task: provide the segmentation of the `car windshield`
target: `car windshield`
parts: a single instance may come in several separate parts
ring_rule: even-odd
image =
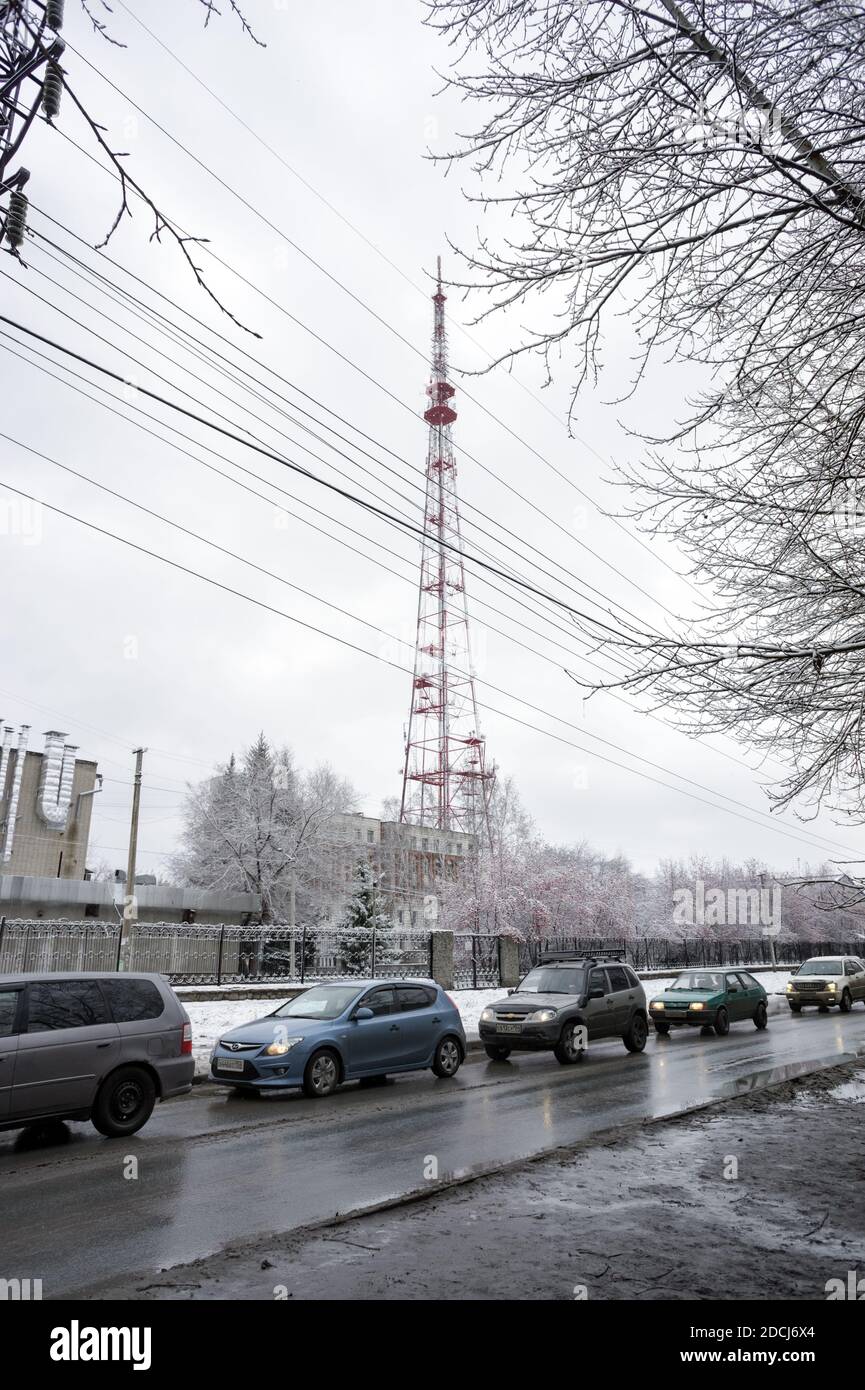
[[[534,993],[577,994],[582,992],[585,982],[585,969],[580,967],[568,968],[557,968],[539,967],[530,971],[519,987],[519,993]]]
[[[688,971],[681,974],[670,987],[671,991],[679,990],[720,991],[724,988],[722,976],[716,972],[696,971]]]
[[[358,985],[324,985],[311,988],[285,1004],[275,1011],[274,1017],[300,1017],[322,1019],[333,1019],[340,1015],[358,994],[359,990]]]
[[[796,973],[806,975],[841,975],[843,971],[842,963],[837,960],[826,960],[818,958],[812,958],[801,965]]]

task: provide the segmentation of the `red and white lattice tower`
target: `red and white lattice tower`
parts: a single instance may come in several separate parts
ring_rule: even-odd
[[[425,825],[444,831],[471,833],[489,839],[489,801],[495,773],[486,767],[484,741],[480,733],[471,649],[455,463],[451,428],[457,414],[451,403],[455,390],[448,380],[445,304],[439,257],[435,293],[429,406],[424,415],[429,427],[424,537],[421,560],[416,647],[410,713],[407,731],[400,819],[404,822]]]

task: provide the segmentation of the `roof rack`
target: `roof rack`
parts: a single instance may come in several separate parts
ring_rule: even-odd
[[[600,950],[593,952],[570,950],[553,950],[555,951],[542,952],[539,957],[539,964],[547,964],[559,961],[576,961],[598,963],[609,961],[622,963],[624,959],[623,953],[619,951],[608,951]]]

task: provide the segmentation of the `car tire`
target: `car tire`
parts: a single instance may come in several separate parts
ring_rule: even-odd
[[[792,1002],[788,1001],[791,1012],[798,1014],[802,1012],[802,1007],[801,1003],[797,1002]]]
[[[303,1092],[308,1098],[321,1099],[328,1097],[337,1089],[340,1081],[340,1067],[339,1060],[335,1052],[328,1048],[322,1048],[312,1054],[304,1070],[302,1086]]]
[[[622,1038],[625,1047],[629,1053],[641,1053],[645,1048],[648,1036],[648,1025],[644,1016],[640,1013],[634,1013],[628,1028]]]
[[[485,1050],[486,1054],[491,1061],[506,1061],[509,1057],[511,1052],[511,1048],[505,1046],[485,1045]]]
[[[715,1034],[718,1036],[726,1036],[729,1032],[730,1025],[728,1011],[722,1007],[717,1011],[714,1027]]]
[[[432,1065],[432,1069],[435,1075],[442,1079],[450,1079],[455,1076],[462,1062],[462,1050],[459,1042],[454,1036],[449,1035],[440,1040],[436,1048]]]
[[[761,1002],[757,1007],[754,1017],[754,1022],[757,1029],[762,1031],[766,1029],[768,1022],[768,1011],[765,1002]]]
[[[150,1117],[156,1101],[156,1085],[150,1073],[141,1066],[127,1065],[119,1068],[105,1079],[99,1088],[91,1115],[91,1121],[98,1132],[108,1137],[116,1138],[130,1136],[140,1130]]]
[[[848,1013],[852,1010],[853,1000],[849,989],[845,988],[842,993],[841,999],[839,1005],[840,1012],[844,1013]]]
[[[662,1022],[654,1021],[654,1026],[656,1033],[662,1036],[669,1036],[670,1032],[670,1024],[666,1022]]]
[[[554,1049],[554,1056],[561,1065],[573,1065],[583,1060],[583,1048],[577,1044],[574,1035],[580,1025],[573,1023],[568,1023],[563,1028],[559,1040]]]

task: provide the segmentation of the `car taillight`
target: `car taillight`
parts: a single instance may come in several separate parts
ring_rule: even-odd
[[[193,1050],[192,1037],[192,1029],[190,1021],[183,1024],[181,1043],[181,1055],[191,1055]]]

